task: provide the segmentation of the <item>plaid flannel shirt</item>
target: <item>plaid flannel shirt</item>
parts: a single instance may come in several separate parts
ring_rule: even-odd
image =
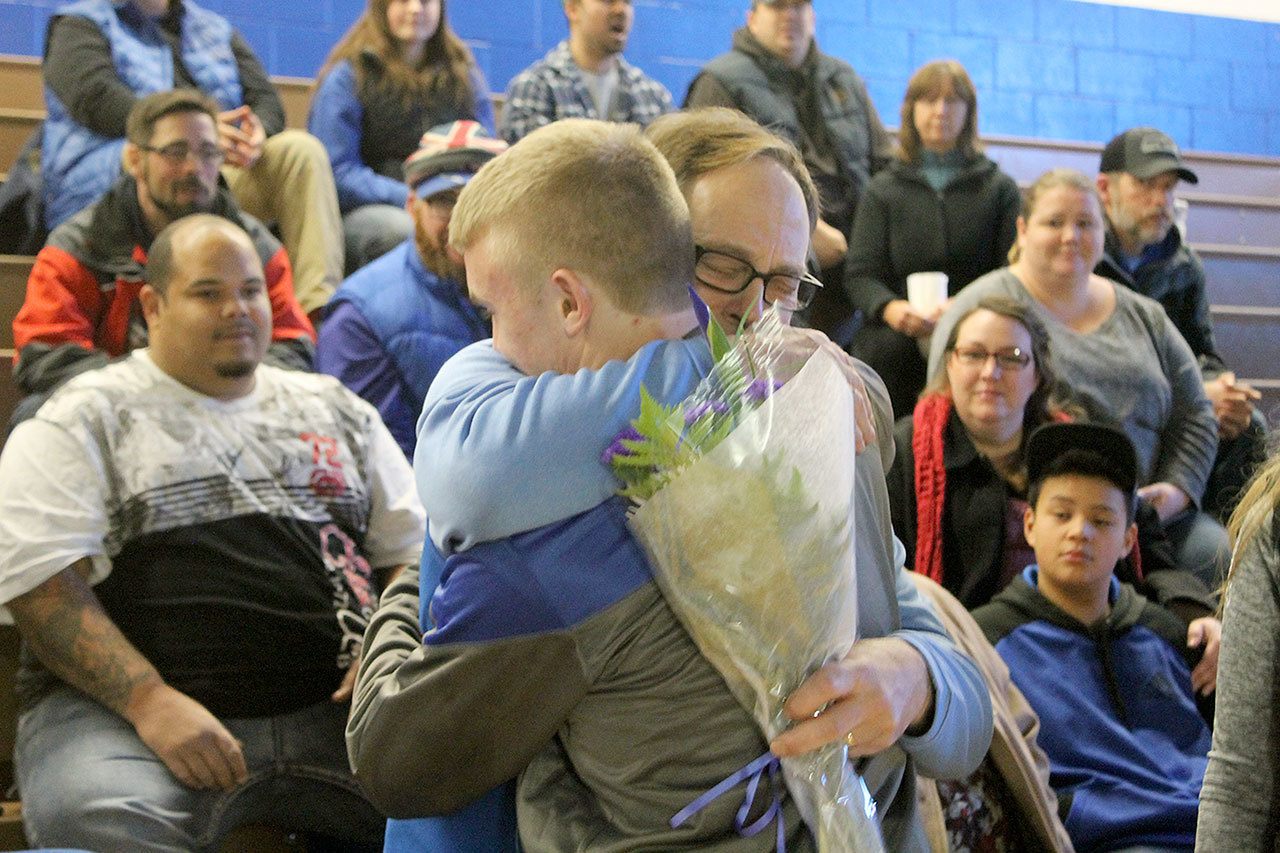
[[[499,135],[511,144],[538,128],[562,118],[586,118],[637,123],[643,127],[674,108],[672,97],[663,85],[619,57],[617,87],[608,116],[600,116],[587,84],[572,57],[567,40],[561,42],[542,59],[514,77],[508,87],[499,125]]]

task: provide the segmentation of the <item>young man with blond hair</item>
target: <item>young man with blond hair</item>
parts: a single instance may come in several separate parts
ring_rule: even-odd
[[[678,624],[629,533],[611,475],[599,467],[600,451],[637,411],[641,384],[662,401],[680,401],[696,384],[709,356],[697,335],[687,289],[695,270],[686,205],[660,153],[633,128],[567,121],[529,136],[480,172],[461,197],[450,239],[465,252],[473,296],[493,313],[495,340],[468,348],[441,371],[424,407],[416,468],[432,519],[432,539],[448,559],[424,559],[428,632],[416,648],[417,592],[406,579],[389,592],[368,635],[369,649],[348,734],[354,765],[374,800],[395,815],[445,814],[516,776],[519,836],[526,849],[566,849],[607,839],[620,845],[764,851],[776,840],[773,832],[739,839],[732,825],[738,797],[719,797],[678,829],[669,820],[694,799],[769,749],[758,729]],[[921,849],[908,754],[936,773],[967,773],[985,751],[990,732],[989,699],[973,666],[960,658],[902,573],[886,523],[859,543],[874,555],[860,579],[860,629],[891,660],[918,667],[919,681],[852,665],[845,675],[873,700],[866,716],[824,736],[864,745],[864,776],[878,802],[885,836],[896,849]],[[464,849],[487,824],[465,809],[442,821],[415,824],[438,849]],[[812,849],[813,840],[789,797],[782,796],[782,813],[790,849]],[[761,791],[751,813],[762,814],[773,794]],[[393,821],[387,838],[393,842],[406,827]],[[527,209],[547,214],[534,224]]]

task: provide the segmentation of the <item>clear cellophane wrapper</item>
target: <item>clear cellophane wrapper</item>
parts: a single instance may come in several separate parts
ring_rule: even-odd
[[[789,694],[823,664],[845,656],[857,635],[854,502],[855,428],[851,387],[834,358],[823,350],[801,356],[789,355],[782,327],[769,318],[738,342],[685,404],[685,410],[711,410],[734,421],[731,432],[710,450],[672,475],[656,493],[632,510],[631,527],[649,555],[657,584],[704,656],[716,667],[739,702],[752,714],[767,741],[782,733],[790,723],[782,708]],[[822,851],[866,853],[883,850],[871,797],[847,760],[847,748],[841,742],[780,762],[786,786]],[[744,393],[756,408],[739,406]]]

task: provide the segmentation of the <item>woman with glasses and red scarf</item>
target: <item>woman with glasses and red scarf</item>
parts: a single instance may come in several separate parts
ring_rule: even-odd
[[[988,296],[960,316],[946,338],[944,362],[910,416],[900,419],[895,430],[896,456],[888,478],[893,527],[907,549],[907,566],[941,584],[971,610],[986,603],[1035,558],[1024,536],[1026,437],[1044,422],[1075,419],[1081,413],[1063,401],[1069,394],[1054,367],[1047,328],[1024,303],[1004,297]],[[1139,548],[1117,566],[1117,575],[1189,622],[1213,612],[1214,602],[1206,585],[1178,567],[1153,507],[1139,503]]]

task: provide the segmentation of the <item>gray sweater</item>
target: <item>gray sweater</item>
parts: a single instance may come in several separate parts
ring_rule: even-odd
[[[1071,400],[1082,407],[1091,420],[1117,423],[1135,444],[1142,483],[1168,482],[1180,487],[1198,504],[1210,473],[1217,447],[1217,428],[1212,406],[1206,396],[1195,357],[1158,302],[1123,287],[1115,287],[1116,309],[1098,328],[1087,334],[1077,333],[1050,314],[1006,267],[977,279],[957,295],[933,332],[928,373],[931,377],[943,364],[945,344],[957,319],[987,296],[1008,296],[1030,307],[1048,328],[1055,371]]]
[[[1196,846],[1197,851],[1272,851],[1280,832],[1280,682],[1276,668],[1280,667],[1280,546],[1272,518],[1242,554],[1230,584],[1226,602],[1218,680],[1215,729],[1201,797]]]

